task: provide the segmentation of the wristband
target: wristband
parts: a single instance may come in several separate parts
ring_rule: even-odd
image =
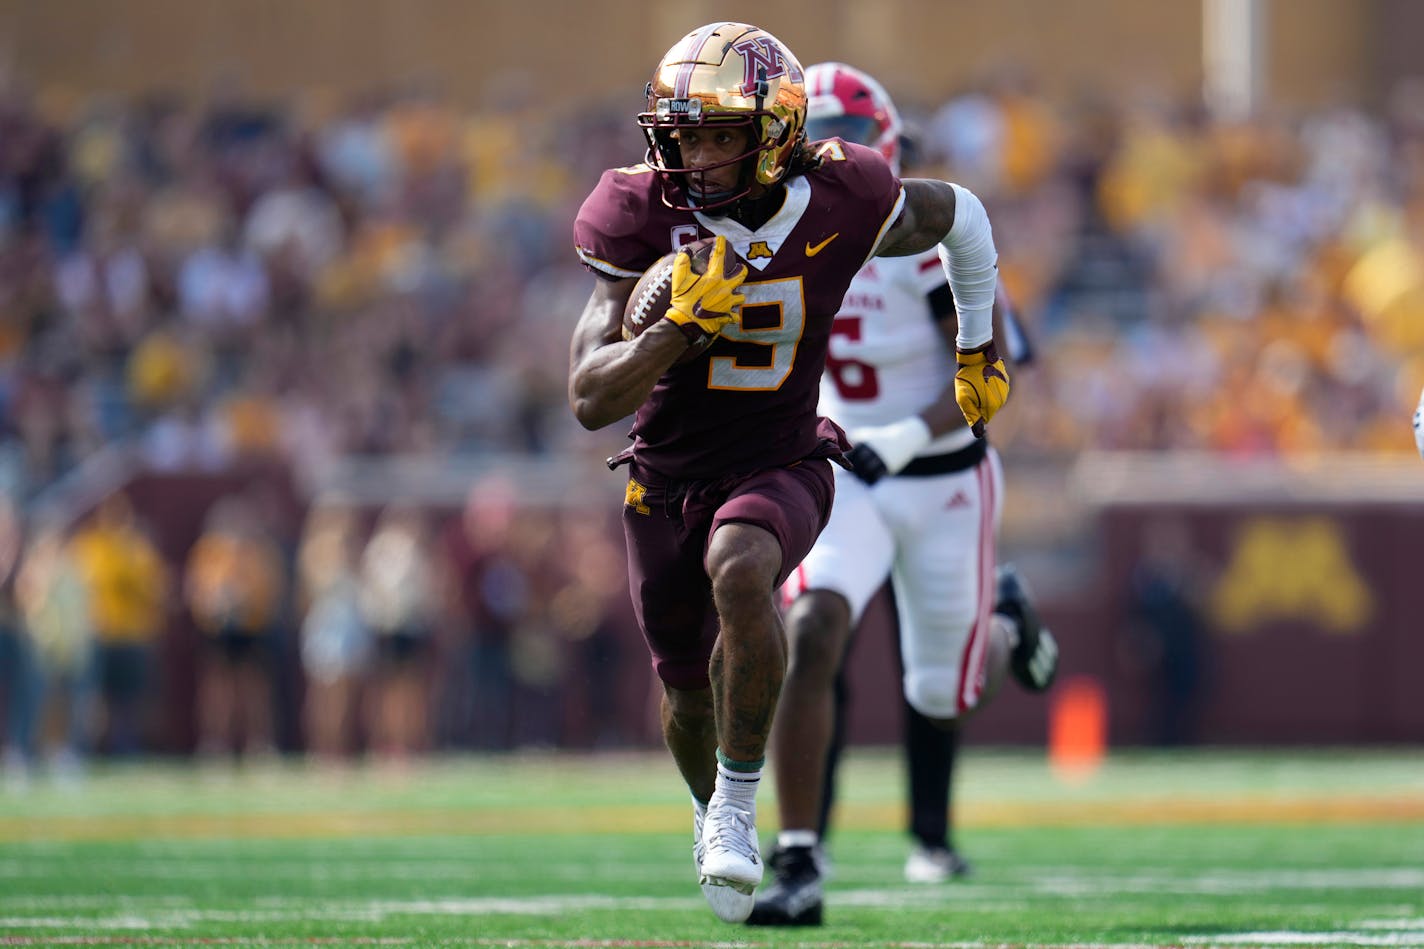
[[[673,323],[687,340],[689,345],[700,345],[705,343],[711,335],[694,320],[682,320],[672,319],[669,315],[669,321]],[[677,312],[669,309],[669,314]]]

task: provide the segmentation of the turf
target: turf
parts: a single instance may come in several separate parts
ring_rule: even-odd
[[[1417,753],[1235,752],[1115,755],[1093,774],[1057,775],[1035,754],[969,749],[963,755],[957,794],[958,844],[976,866],[972,877],[942,886],[905,885],[900,765],[889,752],[857,749],[844,776],[825,927],[796,930],[751,929],[718,923],[701,899],[690,864],[690,809],[668,758],[661,754],[515,756],[430,762],[399,771],[370,767],[325,771],[287,762],[229,769],[157,764],[97,768],[77,786],[35,779],[26,792],[0,793],[0,945],[128,945],[671,946],[726,945],[819,947],[1140,946],[1424,946],[1424,758]],[[764,840],[776,829],[769,787],[761,802]]]

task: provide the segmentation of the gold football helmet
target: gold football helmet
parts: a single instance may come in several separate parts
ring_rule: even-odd
[[[649,143],[646,162],[663,176],[665,199],[674,207],[684,210],[706,210],[731,204],[748,194],[755,182],[768,187],[784,179],[803,140],[807,103],[804,72],[794,55],[770,33],[745,23],[717,22],[694,30],[672,47],[658,65],[647,87],[648,111],[639,114],[638,121]],[[714,167],[745,163],[739,188],[708,203],[694,203],[688,183],[707,169],[684,167],[674,131],[688,126],[744,126],[751,129],[752,145],[748,151]]]

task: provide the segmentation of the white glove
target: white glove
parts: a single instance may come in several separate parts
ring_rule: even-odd
[[[885,474],[894,475],[904,468],[914,457],[930,443],[932,436],[929,427],[919,415],[912,415],[891,424],[858,428],[847,433],[852,445],[869,447],[884,465]]]

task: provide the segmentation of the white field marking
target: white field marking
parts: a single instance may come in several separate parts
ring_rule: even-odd
[[[1343,946],[1424,947],[1424,929],[1419,931],[1381,934],[1368,934],[1352,931],[1311,932],[1307,931],[1271,931],[1221,934],[1185,938],[1185,943],[1210,945],[1233,944],[1257,946]]]
[[[595,939],[572,941],[529,939],[476,938],[467,944],[514,949],[546,949],[550,947],[572,947],[576,949],[694,949],[746,949],[750,947],[776,945],[742,940],[728,942],[627,940],[601,940]],[[1171,949],[1171,947],[1154,944],[1046,943],[1014,943],[971,941],[878,941],[873,944],[886,949]],[[859,949],[867,944],[860,941],[798,941],[785,944],[800,949]]]
[[[1378,919],[1361,921],[1355,925],[1362,929],[1411,930],[1424,930],[1424,917],[1416,917],[1414,918],[1388,919]]]
[[[0,929],[13,928],[73,928],[79,926],[89,928],[142,931],[154,928],[152,921],[147,918],[136,916],[114,916],[106,917],[0,917]]]
[[[245,909],[195,908],[187,898],[171,895],[98,897],[9,894],[0,898],[0,907],[13,914],[30,909],[43,911],[45,922],[25,922],[25,916],[0,917],[0,925],[73,927],[182,929],[204,922],[281,922],[313,917],[332,921],[371,922],[395,916],[539,915],[584,912],[643,910],[684,910],[702,905],[697,897],[613,897],[597,894],[548,894],[525,897],[458,897],[413,900],[335,901],[323,902],[275,895],[258,897]],[[1376,869],[1314,871],[1218,872],[1188,879],[1158,872],[1129,878],[1063,870],[1057,873],[1001,884],[961,883],[949,889],[861,888],[833,890],[834,901],[851,907],[910,908],[956,903],[1012,911],[1025,908],[1034,896],[1076,897],[1134,893],[1220,895],[1278,890],[1313,891],[1352,889],[1417,891],[1424,886],[1424,870]],[[191,867],[151,864],[128,867],[130,878],[147,875],[192,878]],[[53,909],[122,910],[118,916],[55,916]],[[1414,925],[1375,921],[1371,927],[1413,929]]]
[[[0,896],[0,910],[54,910],[103,909],[108,910],[137,906],[148,908],[155,906],[166,907],[191,907],[194,899],[181,895],[144,895],[138,896],[106,895],[48,894],[40,895],[20,894]]]
[[[396,936],[305,936],[289,939],[269,939],[264,936],[208,936],[201,938],[194,936],[7,936],[0,945],[13,946],[410,946],[415,940]],[[469,945],[458,940],[440,939],[441,945]]]
[[[108,936],[7,936],[4,946],[412,946],[416,939],[404,936],[306,936],[302,938],[276,939],[248,936]],[[493,946],[498,949],[748,949],[752,946],[769,946],[774,944],[739,939],[734,942],[711,942],[680,939],[489,939],[478,936],[441,936],[436,946]],[[865,949],[869,946],[878,946],[882,949],[1173,949],[1169,946],[1134,943],[1076,942],[1072,943],[932,942],[864,942],[795,942],[796,949]]]
[[[952,888],[955,896],[982,898],[1028,890],[1040,895],[1075,896],[1121,893],[1166,892],[1189,894],[1235,894],[1243,891],[1373,889],[1424,890],[1424,868],[1366,868],[1303,870],[1214,870],[1189,877],[1173,871],[1142,868],[1117,875],[1082,865],[1032,868],[1017,879],[1001,884],[961,883]],[[386,880],[403,881],[457,881],[476,872],[485,884],[498,869],[468,862],[442,861],[350,862],[337,864],[314,859],[274,865],[260,860],[262,878],[275,880],[346,881]],[[188,860],[90,861],[85,864],[89,871],[152,880],[224,878],[232,874],[234,861],[223,859]],[[31,857],[0,861],[0,879],[25,879],[44,874],[43,863]],[[663,871],[650,866],[644,876],[624,874],[629,881],[662,881]],[[14,895],[0,896],[0,906],[8,906]]]
[[[180,930],[207,923],[278,923],[314,919],[332,922],[381,922],[391,917],[416,916],[554,915],[569,912],[650,910],[691,911],[703,905],[701,897],[673,898],[618,898],[594,895],[590,896],[511,898],[480,898],[400,901],[328,902],[292,900],[290,906],[239,910],[198,908],[148,911],[142,915],[82,916],[0,917],[0,932],[7,928],[27,928],[143,930]]]
[[[273,863],[254,858],[248,862],[262,878],[313,881],[372,881],[381,880],[427,882],[478,878],[487,883],[501,876],[501,867],[472,861],[414,861],[330,863],[321,858]],[[211,859],[186,860],[84,861],[85,870],[136,879],[165,880],[223,879],[230,877],[243,859]],[[0,879],[23,879],[44,875],[46,868],[42,858],[0,859]],[[667,874],[657,865],[622,865],[619,869],[620,878],[629,882],[660,883]],[[587,876],[587,867],[556,869],[546,875],[556,879],[577,880]],[[66,857],[61,863],[66,869],[73,861]],[[515,871],[511,869],[504,875],[513,876]]]
[[[1065,871],[1060,874],[1033,876],[1015,885],[1044,895],[1077,896],[1122,893],[1167,892],[1188,894],[1229,895],[1245,891],[1260,892],[1275,890],[1303,891],[1353,889],[1424,889],[1424,869],[1400,868],[1360,868],[1341,870],[1291,870],[1239,871],[1219,870],[1195,876],[1135,870],[1131,876],[1108,876],[1100,873]]]

